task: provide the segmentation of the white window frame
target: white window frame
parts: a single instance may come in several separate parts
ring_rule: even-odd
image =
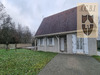
[[[54,37],[51,37],[47,38],[47,45],[50,46],[54,46],[55,45],[54,42]],[[51,40],[52,40],[52,41],[51,42]]]
[[[38,38],[38,46],[44,46],[44,38],[40,38],[39,40]]]

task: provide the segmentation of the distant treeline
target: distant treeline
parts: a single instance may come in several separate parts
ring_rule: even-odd
[[[1,2],[0,5],[0,44],[7,44],[22,43],[31,43],[32,37],[31,31],[29,30],[28,26],[25,26],[23,28],[21,24],[16,25],[16,23],[12,21],[12,18],[8,15],[7,14],[4,9],[5,8],[2,4]]]

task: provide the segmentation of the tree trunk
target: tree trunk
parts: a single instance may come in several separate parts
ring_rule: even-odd
[[[15,51],[17,51],[17,43],[15,43]]]
[[[6,43],[6,51],[8,51],[8,45]]]
[[[9,43],[7,42],[6,42],[6,51],[8,51],[8,47]]]

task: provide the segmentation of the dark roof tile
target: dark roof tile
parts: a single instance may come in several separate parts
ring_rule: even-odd
[[[77,29],[77,7],[70,9],[57,14],[44,18],[42,22],[35,35],[36,36],[40,35],[49,34],[63,32],[69,31],[73,31]]]

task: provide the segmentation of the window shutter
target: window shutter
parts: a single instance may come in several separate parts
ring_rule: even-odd
[[[38,47],[40,44],[40,39],[38,39]]]
[[[76,35],[74,33],[72,36],[72,43],[73,49],[73,53],[76,53]]]
[[[84,48],[85,54],[88,54],[88,38],[84,38]]]
[[[52,38],[52,44],[54,47],[54,38]]]
[[[49,45],[49,39],[47,37],[47,45]]]
[[[45,39],[43,37],[43,41],[42,45],[44,46],[44,43]]]

